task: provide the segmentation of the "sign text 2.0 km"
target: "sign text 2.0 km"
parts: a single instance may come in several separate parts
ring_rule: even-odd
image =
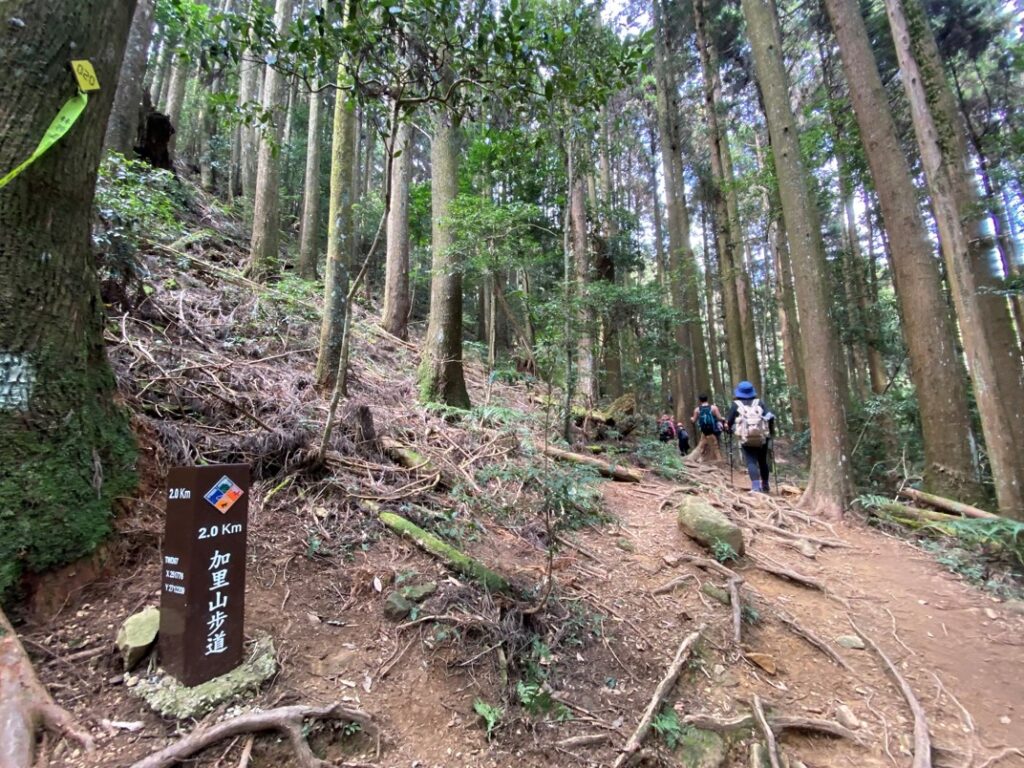
[[[203,467],[177,467],[170,470],[168,476],[167,510],[162,569],[160,654],[163,667],[185,685],[193,686],[228,672],[240,663],[243,656],[247,513],[249,494],[249,469],[247,465],[218,465]]]

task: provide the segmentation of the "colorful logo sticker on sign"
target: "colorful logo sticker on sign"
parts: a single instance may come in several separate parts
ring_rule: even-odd
[[[228,477],[225,475],[206,493],[204,497],[207,501],[221,512],[226,513],[230,508],[243,494],[243,490]]]

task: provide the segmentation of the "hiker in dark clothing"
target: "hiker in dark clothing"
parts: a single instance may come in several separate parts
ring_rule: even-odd
[[[721,443],[721,433],[725,420],[717,406],[710,403],[708,394],[700,394],[699,402],[692,415],[691,422],[696,430],[705,435],[715,435],[717,442]]]
[[[676,433],[680,454],[685,457],[690,452],[690,438],[681,421],[676,424]]]
[[[735,388],[733,404],[727,418],[727,428],[737,436],[745,459],[752,486],[751,491],[769,493],[769,479],[770,473],[769,456],[775,429],[775,417],[767,405],[758,399],[755,387],[749,381],[743,381]]]

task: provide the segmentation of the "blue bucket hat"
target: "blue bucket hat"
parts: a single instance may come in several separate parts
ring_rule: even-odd
[[[734,391],[734,397],[737,399],[752,399],[757,397],[757,393],[755,388],[751,382],[747,381],[741,381],[736,387]]]

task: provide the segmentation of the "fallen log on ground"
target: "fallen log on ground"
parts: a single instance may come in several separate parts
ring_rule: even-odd
[[[217,724],[202,726],[165,748],[133,764],[130,768],[166,768],[181,762],[198,752],[222,740],[244,734],[271,730],[278,731],[289,740],[300,768],[333,768],[337,764],[316,757],[306,740],[305,720],[313,719],[343,721],[358,724],[364,732],[377,736],[378,730],[369,714],[361,710],[345,706],[340,703],[319,707],[297,705],[247,713]]]
[[[931,744],[926,716],[923,708],[908,682],[889,658],[874,641],[874,640],[860,629],[851,617],[850,624],[867,645],[882,661],[888,673],[902,693],[914,717],[914,750],[912,768],[931,768]]]
[[[384,525],[397,533],[410,539],[422,549],[441,560],[453,570],[476,581],[490,591],[513,594],[514,590],[506,579],[477,561],[401,516],[390,512],[381,512],[378,517]]]
[[[574,453],[549,445],[544,447],[543,452],[547,455],[560,460],[579,464],[597,469],[600,474],[618,481],[641,483],[642,475],[638,470],[604,461],[595,457]]]
[[[955,515],[979,519],[1000,519],[999,515],[991,513],[968,504],[924,492],[911,488],[904,488],[899,491],[899,495],[914,501],[928,505]]]
[[[650,729],[654,718],[664,699],[674,686],[684,665],[689,658],[693,647],[700,638],[705,626],[701,625],[682,641],[665,675],[658,685],[637,727],[623,748],[614,764],[614,768],[622,768],[640,748]]]
[[[95,748],[92,737],[66,710],[56,704],[38,679],[30,659],[4,612],[0,608],[0,766],[7,768],[30,768],[35,762],[36,732],[41,726],[57,735],[75,740],[89,753]]]

